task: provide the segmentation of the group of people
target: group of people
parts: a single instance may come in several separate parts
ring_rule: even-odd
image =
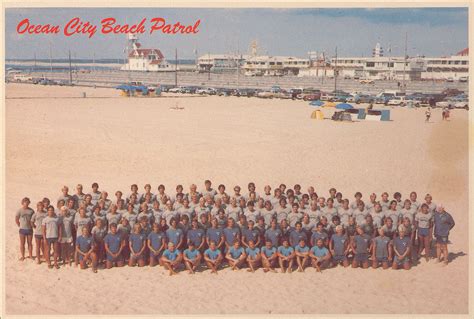
[[[178,185],[173,193],[168,194],[164,185],[159,185],[155,194],[148,183],[141,194],[136,184],[131,185],[131,192],[125,197],[121,191],[115,192],[115,200],[109,200],[107,191],[99,191],[98,183],[93,183],[91,193],[84,193],[82,185],[77,185],[75,194],[71,195],[65,185],[54,207],[47,197],[36,203],[36,212],[30,206],[30,200],[26,197],[21,200],[21,207],[16,214],[16,223],[19,227],[21,260],[33,258],[33,236],[36,244],[36,262],[40,265],[43,259],[50,268],[60,268],[61,263],[66,266],[74,264],[82,269],[91,267],[94,272],[103,264],[105,269],[125,266],[164,266],[172,276],[184,267],[192,274],[203,265],[215,273],[226,263],[233,271],[246,267],[250,273],[261,267],[264,272],[291,272],[296,269],[302,273],[308,266],[318,270],[338,266],[408,269],[424,255],[427,262],[433,257],[439,262],[448,263],[448,236],[455,223],[452,217],[441,204],[435,205],[430,194],[425,195],[424,202],[418,202],[417,193],[413,192],[404,200],[399,192],[394,193],[392,200],[385,191],[379,201],[373,192],[364,203],[362,193],[356,192],[351,202],[333,187],[326,196],[318,196],[313,186],[303,193],[300,184],[288,189],[284,183],[273,189],[267,184],[262,194],[258,194],[254,183],[249,183],[247,193],[242,195],[240,186],[235,186],[231,194],[227,194],[225,185],[219,185],[216,191],[210,181],[206,180],[200,193],[193,183],[186,194],[182,185]],[[432,255],[432,241],[434,235],[436,253]],[[25,258],[25,244],[29,255]]]

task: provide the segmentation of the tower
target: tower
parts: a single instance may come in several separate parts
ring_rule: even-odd
[[[377,43],[374,49],[373,50],[372,56],[375,57],[383,57],[383,49],[381,45],[379,44],[381,43]]]

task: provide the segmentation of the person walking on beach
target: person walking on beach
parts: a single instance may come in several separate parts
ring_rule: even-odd
[[[428,108],[425,113],[426,118],[425,121],[425,122],[429,122],[431,115],[431,107],[428,107]]]

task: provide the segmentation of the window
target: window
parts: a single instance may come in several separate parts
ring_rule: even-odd
[[[375,63],[373,62],[367,62],[366,65],[366,67],[374,67],[375,65]]]
[[[393,62],[389,62],[388,65],[389,68],[393,68],[394,67],[394,63]]]

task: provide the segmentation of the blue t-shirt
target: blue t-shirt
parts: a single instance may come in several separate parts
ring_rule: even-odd
[[[289,239],[290,245],[294,246],[298,245],[299,241],[302,239],[304,239],[306,243],[307,239],[307,237],[305,232],[302,230],[299,232],[295,230],[293,230],[290,234]]]
[[[232,258],[236,259],[241,257],[240,256],[244,253],[244,248],[242,247],[237,248],[237,250],[233,245],[231,248],[230,246],[229,252],[232,257]]]
[[[309,247],[305,245],[306,246],[302,247],[299,245],[298,244],[295,248],[295,251],[301,253],[305,253],[309,251]]]
[[[145,241],[146,236],[144,234],[140,233],[138,234],[132,233],[129,238],[129,241],[134,252],[134,253],[138,253],[143,248]]]
[[[168,249],[166,249],[163,254],[164,257],[171,261],[177,260],[176,259],[179,255],[180,251],[177,249],[176,249],[172,252]]]
[[[209,242],[212,241],[213,241],[217,244],[219,243],[223,235],[223,230],[219,228],[208,228],[207,230],[206,237],[208,238]]]
[[[267,257],[271,257],[277,250],[276,248],[272,246],[270,249],[265,246],[261,248],[261,250],[265,255]]]
[[[197,247],[199,247],[201,244],[204,238],[205,231],[202,229],[198,229],[200,228],[196,229],[191,229],[187,232],[187,236],[188,240],[192,242]]]
[[[396,237],[393,241],[393,244],[396,249],[400,255],[403,255],[411,245],[411,240],[409,237],[405,237],[401,238],[400,237]]]
[[[272,242],[272,246],[277,247],[279,246],[280,239],[282,235],[282,233],[280,229],[273,229],[269,228],[265,233],[265,239],[270,241]]]
[[[158,250],[162,245],[162,241],[164,237],[165,239],[165,234],[162,232],[154,233],[156,232],[151,232],[148,236],[148,240],[150,240],[151,245],[154,250]]]
[[[195,249],[191,251],[190,249],[186,249],[185,251],[184,249],[184,255],[189,259],[193,260],[200,254],[199,250]]]
[[[121,238],[120,234],[116,233],[115,235],[111,233],[110,233],[106,235],[104,239],[104,243],[108,245],[109,250],[114,254],[118,253],[119,250],[121,245]]]
[[[293,247],[289,246],[287,247],[281,246],[279,247],[278,248],[278,252],[282,255],[286,257],[287,257],[292,254],[294,250]]]
[[[326,256],[329,252],[327,248],[323,246],[324,247],[319,248],[318,246],[315,246],[311,248],[311,252],[317,257],[322,257]]]
[[[331,238],[333,245],[334,252],[336,256],[340,256],[344,255],[345,249],[345,244],[347,241],[348,240],[346,235],[342,235],[334,234]]]
[[[434,235],[437,236],[442,236],[444,237],[449,235],[449,231],[454,227],[455,223],[452,217],[449,213],[446,212],[442,213],[435,212],[434,215]]]
[[[223,232],[225,239],[226,243],[230,245],[233,245],[234,240],[236,239],[240,231],[239,230],[237,227],[231,228],[233,229],[225,228],[224,227]]]
[[[247,228],[243,228],[245,229],[242,229],[242,236],[245,236],[247,242],[251,240],[253,240],[255,243],[259,234],[258,230],[254,229],[251,230]]]
[[[175,229],[169,228],[170,229],[166,230],[166,234],[169,241],[170,242],[172,242],[175,246],[180,242],[183,237],[183,231],[180,229],[179,228]]]
[[[245,250],[246,254],[251,257],[253,258],[257,258],[255,257],[260,253],[260,249],[258,247],[254,247],[253,249],[249,247],[248,246]]]
[[[214,250],[214,251],[209,248],[203,253],[208,257],[208,258],[212,260],[216,260],[219,256],[221,252],[220,251],[219,249]]]
[[[88,252],[91,248],[94,242],[92,236],[87,237],[83,237],[82,235],[77,238],[76,243],[78,246],[80,251],[84,253]]]
[[[325,242],[328,237],[327,233],[323,231],[324,232],[319,232],[315,231],[317,232],[313,232],[311,237],[314,245],[316,244],[318,239],[322,239],[323,240],[323,244],[325,244]]]

